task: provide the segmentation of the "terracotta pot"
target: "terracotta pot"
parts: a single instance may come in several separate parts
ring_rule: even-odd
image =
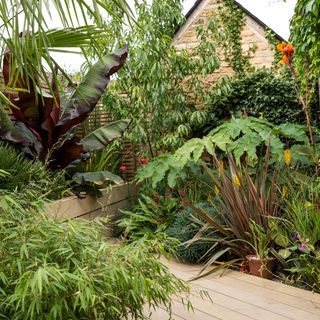
[[[275,264],[275,258],[262,259],[258,258],[254,255],[249,255],[245,257],[247,259],[250,271],[250,274],[256,276],[261,277],[266,279],[270,279],[271,278],[271,274]]]

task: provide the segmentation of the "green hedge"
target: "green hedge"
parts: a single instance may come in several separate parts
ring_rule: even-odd
[[[245,113],[253,117],[263,118],[274,124],[280,124],[286,122],[301,124],[305,124],[305,117],[297,97],[294,81],[289,75],[277,75],[274,71],[265,68],[261,68],[244,76],[240,76],[230,79],[228,92],[220,90],[220,94],[212,96],[212,105],[208,112],[210,116],[206,124],[198,131],[199,135],[207,133],[209,130],[219,125],[224,121],[232,116],[239,117]],[[317,112],[317,94],[314,94],[314,103],[311,103],[311,114],[315,125]]]

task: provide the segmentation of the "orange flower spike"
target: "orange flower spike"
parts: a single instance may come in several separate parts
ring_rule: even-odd
[[[284,48],[283,53],[289,56],[292,56],[295,50],[293,46],[291,45],[293,44],[288,43]]]
[[[284,42],[281,43],[277,45],[277,50],[283,53],[284,53],[285,47],[286,47],[286,43]]]
[[[283,64],[289,64],[289,59],[287,55],[284,55],[280,61],[277,63],[281,64],[285,63]]]

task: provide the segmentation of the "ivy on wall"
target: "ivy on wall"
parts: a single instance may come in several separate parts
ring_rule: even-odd
[[[278,37],[276,35],[271,29],[267,28],[265,31],[265,37],[267,40],[269,45],[272,49],[274,54],[274,57],[273,66],[279,66],[278,63],[281,59],[283,55],[277,48],[277,44],[278,45],[280,41]]]
[[[256,51],[256,46],[252,46],[245,53],[242,47],[242,39],[241,32],[245,25],[245,12],[232,0],[218,0],[219,7],[218,14],[215,18],[217,19],[219,24],[221,28],[224,32],[224,39],[219,43],[222,47],[225,58],[236,74],[243,74],[251,69],[250,58]]]

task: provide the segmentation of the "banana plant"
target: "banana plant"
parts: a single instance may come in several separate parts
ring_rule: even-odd
[[[5,140],[20,146],[23,151],[33,157],[42,160],[50,170],[64,169],[87,157],[91,151],[104,148],[113,140],[121,137],[129,125],[131,120],[125,119],[110,123],[98,129],[81,139],[73,133],[75,127],[88,117],[100,99],[110,81],[110,77],[122,67],[127,57],[127,48],[126,46],[110,54],[104,56],[95,64],[91,68],[78,86],[69,97],[64,94],[60,94],[55,80],[56,76],[53,77],[48,91],[39,87],[34,88],[30,76],[22,75],[16,65],[15,58],[10,49],[6,49],[3,61],[3,77],[5,86],[10,87],[14,79],[15,86],[14,91],[1,91],[10,103],[0,108],[0,139]]]

